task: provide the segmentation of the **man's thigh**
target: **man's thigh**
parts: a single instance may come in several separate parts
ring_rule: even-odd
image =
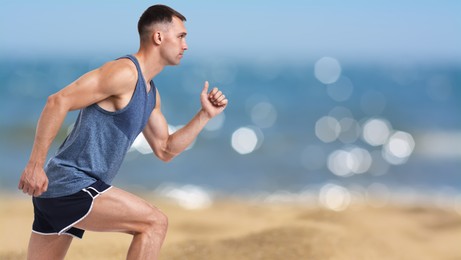
[[[44,235],[32,233],[30,238],[28,250],[28,259],[35,260],[64,259],[65,256],[69,248],[72,241],[72,236],[68,235]]]
[[[156,215],[164,215],[161,211],[142,199],[130,193],[115,187],[111,188],[94,199],[93,206],[89,214],[81,221],[75,225],[75,227],[86,230],[104,232],[121,232],[130,233],[142,232],[144,226],[149,224]]]

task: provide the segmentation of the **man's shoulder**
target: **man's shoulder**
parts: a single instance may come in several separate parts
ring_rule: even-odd
[[[131,60],[127,59],[116,59],[118,60],[113,60],[107,62],[101,66],[101,69],[106,70],[113,72],[132,74],[137,75],[137,69],[135,65]]]
[[[116,60],[110,61],[104,64],[100,68],[100,72],[104,78],[106,78],[118,81],[127,83],[128,82],[137,81],[138,75],[136,67],[129,59],[120,59]]]

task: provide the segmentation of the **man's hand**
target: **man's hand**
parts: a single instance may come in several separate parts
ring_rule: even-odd
[[[221,113],[226,107],[228,103],[228,101],[225,96],[218,88],[214,88],[208,93],[209,84],[207,80],[204,85],[204,87],[201,94],[201,100],[202,110],[211,118]]]
[[[39,166],[35,163],[29,163],[26,167],[23,172],[19,182],[18,189],[22,190],[23,192],[35,197],[40,195],[47,190],[48,184],[48,179],[42,167]]]

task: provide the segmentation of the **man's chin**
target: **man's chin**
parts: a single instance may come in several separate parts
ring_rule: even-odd
[[[168,65],[171,66],[175,66],[180,64],[181,60],[178,59],[178,60],[170,62]]]

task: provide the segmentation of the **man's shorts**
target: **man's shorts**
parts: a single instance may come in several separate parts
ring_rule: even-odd
[[[84,232],[84,230],[73,227],[77,223],[85,218],[90,212],[92,208],[94,199],[101,194],[111,188],[111,186],[101,181],[97,181],[89,186],[74,194],[66,196],[54,198],[33,198],[34,212],[34,220],[32,230],[32,232],[43,235],[59,235],[64,234],[73,236],[82,239]]]

